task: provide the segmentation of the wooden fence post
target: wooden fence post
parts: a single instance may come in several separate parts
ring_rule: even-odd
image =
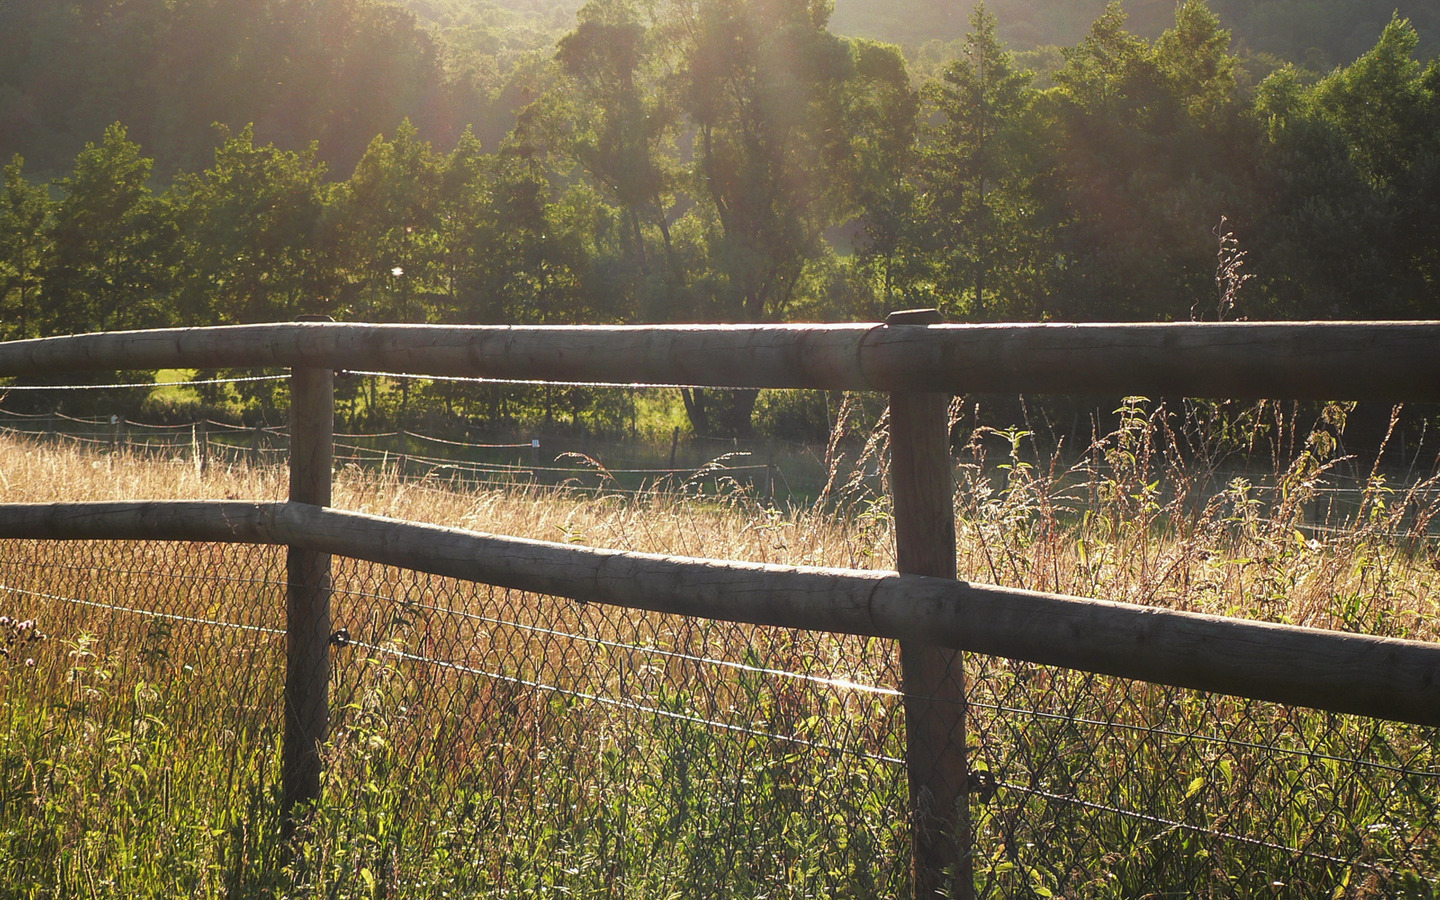
[[[963,661],[961,652],[913,642],[901,642],[901,658],[907,743],[906,754],[911,809],[913,893],[917,900],[949,897],[967,900],[973,897],[973,870],[967,797],[966,708]],[[897,392],[890,395],[891,478],[898,572],[954,579],[956,575],[956,537],[953,501],[954,483],[949,441],[949,394]],[[937,310],[911,310],[890,314],[886,327],[917,327],[942,322]]]
[[[320,794],[321,762],[318,749],[325,738],[329,722],[331,555],[291,547],[287,556],[287,663],[285,693],[285,729],[282,756],[283,801],[287,831],[293,824],[291,813],[296,804],[317,799]],[[290,453],[290,501],[321,506],[330,506],[333,460],[333,373],[330,369],[298,368],[291,370]]]
[[[209,458],[208,424],[204,419],[192,425],[192,455],[197,475],[204,476],[208,470]]]

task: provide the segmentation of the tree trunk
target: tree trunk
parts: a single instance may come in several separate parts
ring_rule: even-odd
[[[704,389],[681,388],[682,397],[692,429],[697,436],[709,436],[710,431],[708,413],[705,402],[706,398]]]
[[[749,438],[753,436],[753,413],[758,397],[759,390],[748,389],[682,388],[682,397],[695,434],[702,437]]]

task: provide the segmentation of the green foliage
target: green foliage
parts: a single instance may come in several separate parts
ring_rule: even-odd
[[[175,232],[168,206],[147,186],[153,162],[141,155],[139,145],[128,141],[125,127],[115,124],[107,128],[101,144],[89,143],[77,158],[74,172],[57,183],[64,196],[55,204],[44,268],[43,331],[48,334],[152,327],[168,321]]]
[[[807,3],[743,4],[703,0],[694,4],[676,3],[676,12],[686,27],[679,103],[695,126],[695,197],[702,202],[710,271],[698,289],[706,296],[704,318],[714,321],[776,321],[784,317],[806,260],[817,255],[823,230],[839,221],[851,202],[841,161],[850,158],[848,135],[853,131],[842,96],[858,73],[849,47],[824,29],[827,6]]]
[[[37,303],[43,283],[44,252],[49,248],[46,239],[54,206],[45,187],[31,183],[23,174],[23,160],[17,156],[4,169],[4,193],[0,195],[0,340],[22,339],[39,336]]]
[[[662,320],[675,316],[673,293],[684,281],[683,264],[670,227],[677,214],[680,167],[675,157],[678,109],[671,91],[664,83],[665,37],[650,11],[648,18],[636,4],[617,1],[588,3],[580,12],[578,27],[559,42],[556,57],[559,79],[554,89],[522,115],[518,137],[546,147],[560,166],[574,166],[613,212],[595,234],[603,303],[628,318]]]
[[[1412,20],[1426,36],[1420,55],[1430,59],[1440,47],[1440,9],[1426,0],[1397,0],[1391,3],[1375,3],[1368,0],[1213,0],[1211,5],[1234,35],[1243,55],[1278,56],[1320,73],[1350,62],[1365,51],[1393,11]],[[837,0],[830,26],[838,33],[895,42],[903,46],[912,61],[958,56],[968,20],[978,3],[973,0],[944,4],[915,0]],[[999,20],[1001,39],[1023,53],[1040,47],[1069,45],[1081,40],[1092,22],[1104,9],[1106,0],[989,0],[984,4]],[[1125,0],[1124,8],[1137,34],[1153,40],[1169,27],[1176,4],[1139,0]]]
[[[1030,73],[1018,70],[996,36],[996,20],[981,5],[976,8],[963,56],[945,69],[939,79],[928,83],[928,98],[938,124],[929,132],[917,174],[923,196],[915,213],[920,253],[926,257],[926,280],[934,286],[940,308],[959,320],[1020,320],[1036,318],[1044,308],[1043,285],[1036,283],[1036,257],[1049,237],[1031,214],[1038,204],[1036,193],[1044,136],[1032,108],[1037,94],[1030,88]]]
[[[331,313],[338,287],[332,226],[327,208],[329,188],[324,182],[325,167],[315,159],[313,147],[305,153],[284,152],[273,145],[255,146],[253,128],[247,127],[235,136],[226,135],[215,153],[213,166],[199,174],[182,176],[170,196],[179,224],[179,300],[181,320],[188,323],[227,324],[289,320],[299,313]]]
[[[444,291],[439,193],[442,187],[444,162],[406,119],[390,140],[377,134],[335,200],[330,216],[341,236],[348,278],[344,313],[350,318],[368,321],[425,322],[438,317],[437,300]]]
[[[0,33],[13,38],[0,53],[0,122],[0,152],[42,157],[48,170],[111,121],[125,121],[141,142],[162,148],[161,168],[166,172],[202,166],[211,149],[211,123],[220,122],[237,131],[253,121],[258,135],[293,151],[319,141],[321,159],[348,171],[375,133],[396,127],[406,114],[426,115],[426,127],[453,139],[449,124],[475,94],[446,77],[433,39],[401,7],[371,0],[327,0],[321,4],[288,0],[200,0],[184,3],[9,0],[0,11]]]
[[[1257,277],[1290,307],[1308,308],[1326,316],[1411,317],[1434,314],[1430,299],[1437,281],[1436,242],[1440,232],[1436,191],[1440,189],[1440,162],[1431,136],[1440,125],[1440,95],[1435,62],[1423,69],[1414,59],[1415,33],[1406,21],[1395,19],[1386,28],[1377,45],[1348,68],[1338,69],[1308,89],[1294,70],[1281,69],[1262,83],[1255,108],[1268,133],[1260,155],[1277,192],[1258,234],[1266,247],[1257,260]]]
[[[757,430],[764,434],[814,442],[824,442],[832,430],[831,400],[822,391],[762,391],[758,399],[755,413]]]
[[[1189,307],[1176,308],[1170,298],[1207,293],[1213,274],[1213,227],[1228,210],[1235,222],[1250,223],[1244,204],[1252,195],[1245,156],[1256,144],[1242,121],[1227,113],[1238,101],[1232,60],[1224,49],[1229,38],[1200,2],[1179,5],[1175,26],[1152,45],[1125,31],[1121,6],[1113,2],[1082,43],[1065,51],[1066,64],[1054,76],[1059,87],[1049,96],[1056,124],[1059,197],[1046,201],[1057,220],[1057,263],[1053,288],[1064,300],[1063,318],[1136,319],[1184,318]]]

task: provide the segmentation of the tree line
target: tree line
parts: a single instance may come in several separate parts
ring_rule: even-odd
[[[1128,31],[1121,6],[1112,4],[1042,85],[999,40],[996,18],[978,7],[958,58],[917,84],[897,47],[831,33],[824,0],[595,0],[584,7],[502,139],[485,146],[472,126],[440,150],[417,118],[373,137],[350,168],[326,162],[317,141],[297,149],[257,137],[257,125],[223,131],[206,167],[177,172],[164,187],[127,124],[114,123],[76,156],[72,171],[46,183],[28,178],[19,155],[7,165],[0,201],[0,338],[12,339],[91,330],[281,320],[306,312],[367,321],[535,323],[874,319],[898,307],[937,306],[953,321],[1434,317],[1440,254],[1440,62],[1419,62],[1415,29],[1396,17],[1362,57],[1317,79],[1285,65],[1254,86],[1244,83],[1217,15],[1200,0],[1179,4],[1173,26],[1151,42]],[[685,401],[697,431],[732,434],[749,428],[754,395],[690,392]]]
[[[1351,61],[1367,50],[1396,10],[1420,31],[1422,56],[1432,56],[1440,46],[1440,7],[1429,0],[1391,0],[1381,3],[1370,0],[1209,0],[1211,7],[1234,34],[1233,46],[1244,66],[1262,75],[1283,59],[1319,74]],[[914,59],[943,57],[963,35],[974,3],[967,0],[945,3],[928,0],[837,0],[832,25],[835,30],[899,43]],[[999,20],[999,35],[1014,49],[1046,59],[1063,46],[1079,41],[1106,6],[1105,0],[988,0],[986,5]],[[1126,0],[1130,31],[1154,39],[1173,24],[1175,3],[1168,0]]]

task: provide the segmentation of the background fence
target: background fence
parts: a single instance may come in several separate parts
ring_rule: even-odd
[[[895,896],[923,890],[911,869],[912,843],[933,842],[934,793],[915,792],[915,711],[968,725],[970,756],[961,787],[973,830],[973,891],[985,896],[1424,896],[1436,875],[1437,736],[1434,728],[1296,708],[983,655],[966,656],[964,708],[957,703],[958,679],[918,688],[894,640],[682,617],[500,588],[356,560],[337,560],[330,574],[325,688],[332,700],[321,799],[297,826],[305,848],[297,859],[265,838],[283,819],[273,795],[284,729],[277,715],[293,661],[295,553],[234,544],[7,540],[0,547],[0,594],[10,606],[6,691],[16,700],[46,679],[58,703],[35,722],[11,720],[11,736],[56,745],[43,772],[6,773],[6,799],[56,802],[98,788],[112,798],[109,854],[161,852],[158,837],[126,837],[126,821],[164,820],[179,794],[213,792],[222,815],[200,832],[172,821],[168,837],[209,844],[210,867],[173,873],[177,885],[258,889],[290,879],[346,892],[736,896]],[[54,862],[61,884],[85,886],[94,848]]]
[[[663,490],[715,493],[736,486],[768,499],[812,499],[824,482],[823,458],[813,458],[792,487],[792,474],[765,459],[764,450],[740,449],[739,441],[717,440],[699,448],[707,457],[698,464],[664,466],[639,464],[587,446],[586,442],[536,438],[505,442],[465,440],[408,430],[334,434],[335,465],[390,470],[402,478],[464,488],[525,485],[632,494]],[[0,409],[0,434],[85,448],[95,452],[141,453],[167,459],[186,458],[200,468],[241,463],[284,464],[291,434],[281,426],[245,426],[208,419],[179,423],[158,424],[115,416],[83,417],[52,413],[25,413]],[[791,453],[810,449],[796,444]]]

